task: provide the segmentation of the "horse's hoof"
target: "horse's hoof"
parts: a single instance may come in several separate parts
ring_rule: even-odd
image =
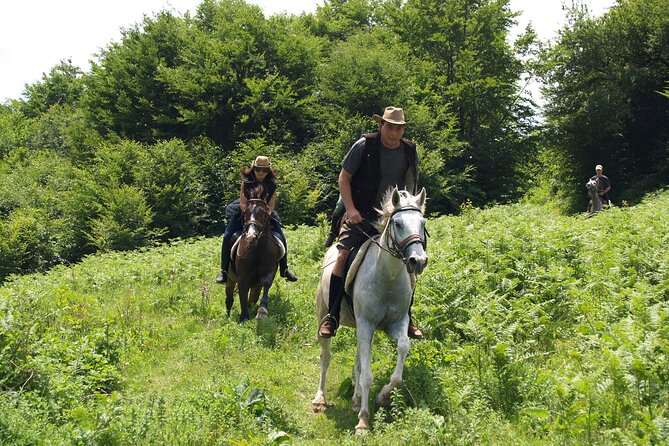
[[[257,312],[256,319],[260,320],[268,317],[268,312],[264,307],[260,307]]]
[[[318,414],[326,413],[325,412],[328,406],[324,403],[318,403],[314,402],[313,401],[312,406],[313,413]]]
[[[376,404],[381,407],[385,407],[389,406],[390,402],[390,394],[388,393],[381,392],[377,395],[376,400]]]
[[[356,432],[356,436],[361,436],[366,435],[369,431],[369,427],[365,422],[364,426],[362,422],[360,422],[355,428]]]

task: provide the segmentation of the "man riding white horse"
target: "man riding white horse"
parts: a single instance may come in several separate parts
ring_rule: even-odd
[[[599,164],[595,167],[596,174],[590,179],[597,182],[597,186],[598,194],[602,203],[603,207],[608,207],[610,204],[608,193],[611,189],[610,181],[608,177],[603,174],[603,166]]]
[[[377,133],[367,134],[354,143],[343,161],[338,181],[339,188],[346,210],[346,220],[340,231],[337,247],[339,251],[330,281],[328,313],[321,322],[317,333],[326,339],[335,335],[339,324],[339,315],[344,292],[343,274],[346,258],[350,250],[362,244],[369,236],[377,233],[373,223],[378,217],[376,210],[380,205],[385,191],[391,187],[408,190],[412,195],[417,193],[418,167],[418,156],[415,143],[403,138],[406,122],[403,109],[390,106],[385,109],[383,116],[374,115],[373,119],[380,125]],[[409,337],[419,339],[423,336],[421,332],[412,322],[410,317],[408,332]]]
[[[426,222],[424,217],[426,198],[425,188],[416,197],[405,190],[399,191],[396,187],[387,191],[379,209],[381,219],[379,225],[380,235],[364,243],[355,259],[352,269],[358,268],[354,276],[350,271],[346,281],[346,287],[354,297],[351,307],[342,307],[340,323],[356,329],[357,348],[352,377],[353,390],[352,409],[358,413],[358,423],[355,428],[357,434],[365,434],[369,429],[369,395],[373,387],[372,356],[373,339],[375,331],[382,331],[397,342],[397,360],[389,382],[377,393],[376,402],[379,406],[387,406],[390,402],[391,394],[403,381],[403,368],[410,348],[409,335],[409,311],[415,284],[415,276],[421,274],[427,266],[428,258],[425,250]],[[321,275],[317,291],[317,315],[322,319],[328,311],[330,282],[334,261],[338,254],[337,247],[331,247],[324,256]],[[326,395],[326,375],[332,356],[330,347],[331,338],[319,336],[321,368],[318,390],[312,402],[314,413],[322,413],[328,406]]]

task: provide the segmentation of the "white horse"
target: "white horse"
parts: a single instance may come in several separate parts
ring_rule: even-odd
[[[590,200],[588,204],[588,212],[593,215],[603,210],[603,205],[601,199],[599,195],[598,184],[597,180],[591,178],[586,184],[586,189],[587,189]]]
[[[398,358],[389,383],[384,386],[376,398],[377,405],[389,404],[391,390],[401,383],[404,363],[410,347],[410,342],[407,334],[409,319],[408,314],[413,291],[412,275],[422,273],[428,261],[425,249],[425,219],[423,215],[425,209],[426,193],[424,187],[416,197],[396,188],[387,193],[382,205],[380,229],[381,234],[375,242],[370,245],[353,281],[352,290],[355,320],[347,304],[341,307],[340,324],[357,328],[357,351],[353,374],[354,395],[352,409],[358,412],[359,422],[356,427],[356,433],[361,434],[369,430],[369,393],[373,378],[371,370],[371,347],[375,330],[382,330],[397,341]],[[321,320],[328,311],[330,275],[337,255],[337,249],[335,245],[326,252],[317,293],[317,321]],[[321,349],[321,370],[319,388],[313,401],[314,412],[322,412],[326,409],[325,384],[327,370],[331,360],[330,338],[319,338]]]

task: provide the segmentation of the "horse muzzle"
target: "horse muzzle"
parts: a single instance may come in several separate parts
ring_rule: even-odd
[[[421,274],[427,266],[428,262],[428,257],[424,252],[420,253],[412,252],[406,259],[405,265],[409,274]]]

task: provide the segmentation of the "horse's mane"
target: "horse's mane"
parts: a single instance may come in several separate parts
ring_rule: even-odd
[[[262,184],[258,183],[258,184],[250,189],[248,189],[248,199],[265,199],[262,196],[265,191],[265,190]]]
[[[392,198],[394,187],[389,187],[385,192],[383,196],[380,209],[376,209],[382,219],[379,226],[384,229],[388,222],[388,221],[396,209],[392,202]],[[407,207],[418,207],[418,196],[414,196],[406,190],[398,190],[400,197],[400,202],[398,208]],[[420,209],[421,213],[425,213],[425,204],[424,202]]]

